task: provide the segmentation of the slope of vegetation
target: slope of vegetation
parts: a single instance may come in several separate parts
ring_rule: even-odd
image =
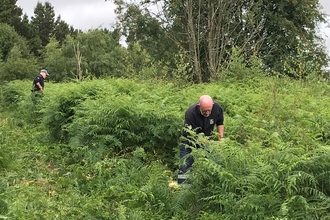
[[[55,84],[48,81],[44,99],[34,108],[30,99],[30,81],[13,81],[1,87],[0,140],[0,219],[329,219],[330,193],[329,189],[330,153],[329,149],[330,139],[330,88],[327,83],[306,81],[298,82],[283,78],[266,78],[260,77],[242,81],[225,80],[219,83],[194,85],[180,88],[168,83],[143,83],[132,80],[113,79]],[[204,147],[193,151],[195,162],[189,187],[177,187],[174,183],[177,175],[179,137],[185,109],[203,94],[209,94],[225,108],[226,139],[221,142],[208,141],[201,135],[194,141],[202,143]]]

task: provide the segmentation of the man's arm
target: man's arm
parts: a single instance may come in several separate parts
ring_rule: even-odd
[[[219,140],[223,138],[224,138],[224,125],[219,125],[218,124],[217,129],[219,136]]]
[[[222,108],[217,102],[216,105],[218,108],[218,118],[216,122],[217,127],[218,135],[219,140],[224,138],[224,113]]]
[[[41,91],[43,89],[40,83],[41,82],[37,82],[36,85]]]

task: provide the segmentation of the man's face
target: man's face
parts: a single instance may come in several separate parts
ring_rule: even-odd
[[[46,76],[46,73],[42,72],[41,73],[42,76],[45,80]]]
[[[204,117],[208,117],[211,113],[213,105],[208,105],[204,106],[202,105],[198,105],[198,107],[201,113]]]

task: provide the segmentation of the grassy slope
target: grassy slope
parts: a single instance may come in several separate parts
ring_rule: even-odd
[[[82,116],[84,112],[92,112],[84,115],[84,121],[78,123],[74,129],[93,121],[93,116],[98,117],[98,108],[108,118],[118,112],[109,112],[108,116],[105,109],[113,107],[120,111],[119,105],[129,109],[134,113],[134,117],[159,117],[162,121],[170,116],[178,121],[176,125],[179,133],[185,109],[203,94],[209,94],[223,106],[226,114],[225,119],[227,142],[236,146],[264,148],[277,151],[292,147],[301,148],[307,151],[326,146],[330,144],[330,99],[330,89],[328,84],[316,82],[296,82],[285,79],[260,78],[246,81],[234,82],[227,81],[208,85],[195,85],[180,89],[166,84],[137,84],[133,81],[119,80],[102,80],[84,83],[80,85],[74,83],[60,84],[47,83],[43,102],[40,113],[33,113],[29,97],[30,82],[14,82],[10,85],[22,95],[18,103],[1,112],[0,119],[1,144],[0,163],[1,173],[0,198],[8,204],[8,211],[1,212],[14,219],[90,219],[104,219],[108,218],[127,219],[161,219],[168,218],[172,215],[181,216],[190,215],[178,208],[175,215],[171,208],[176,204],[175,198],[181,197],[180,192],[168,187],[168,182],[172,177],[160,163],[151,159],[141,151],[136,151],[132,159],[127,159],[127,155],[114,156],[97,160],[88,154],[99,153],[97,148],[73,147],[69,143],[61,143],[50,141],[49,128],[44,124],[57,102],[66,97],[75,96],[79,93],[83,97],[93,97],[84,101],[77,110]],[[109,119],[108,123],[114,123]],[[163,191],[159,192],[160,187]]]

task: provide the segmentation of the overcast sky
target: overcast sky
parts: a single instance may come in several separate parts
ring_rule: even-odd
[[[54,8],[56,16],[61,15],[62,20],[77,29],[80,29],[84,31],[100,27],[110,29],[110,26],[115,23],[116,16],[114,12],[115,6],[109,1],[105,2],[105,0],[48,0]],[[29,17],[33,16],[33,12],[38,2],[38,1],[43,3],[47,0],[17,0],[17,5],[23,9],[23,13],[26,13]],[[326,40],[326,45],[330,54],[330,27],[322,26],[321,29],[321,33],[322,37]],[[330,14],[330,0],[318,0],[323,7],[323,12]],[[330,21],[330,17],[328,20]]]
[[[110,1],[100,0],[41,0],[17,0],[16,4],[23,9],[23,14],[27,13],[26,14],[30,17],[34,15],[34,9],[38,2],[44,3],[45,2],[50,2],[54,9],[56,15],[55,20],[59,14],[62,20],[77,29],[80,29],[84,31],[100,27],[110,29],[110,25],[114,23],[116,18],[114,11],[115,7]]]
[[[329,24],[325,25],[322,25],[321,28],[321,36],[325,39],[325,43],[327,47],[328,54],[330,54],[330,29]],[[327,19],[330,24],[330,1],[328,0],[319,0],[319,1],[323,8],[322,11],[323,12],[329,15]]]

